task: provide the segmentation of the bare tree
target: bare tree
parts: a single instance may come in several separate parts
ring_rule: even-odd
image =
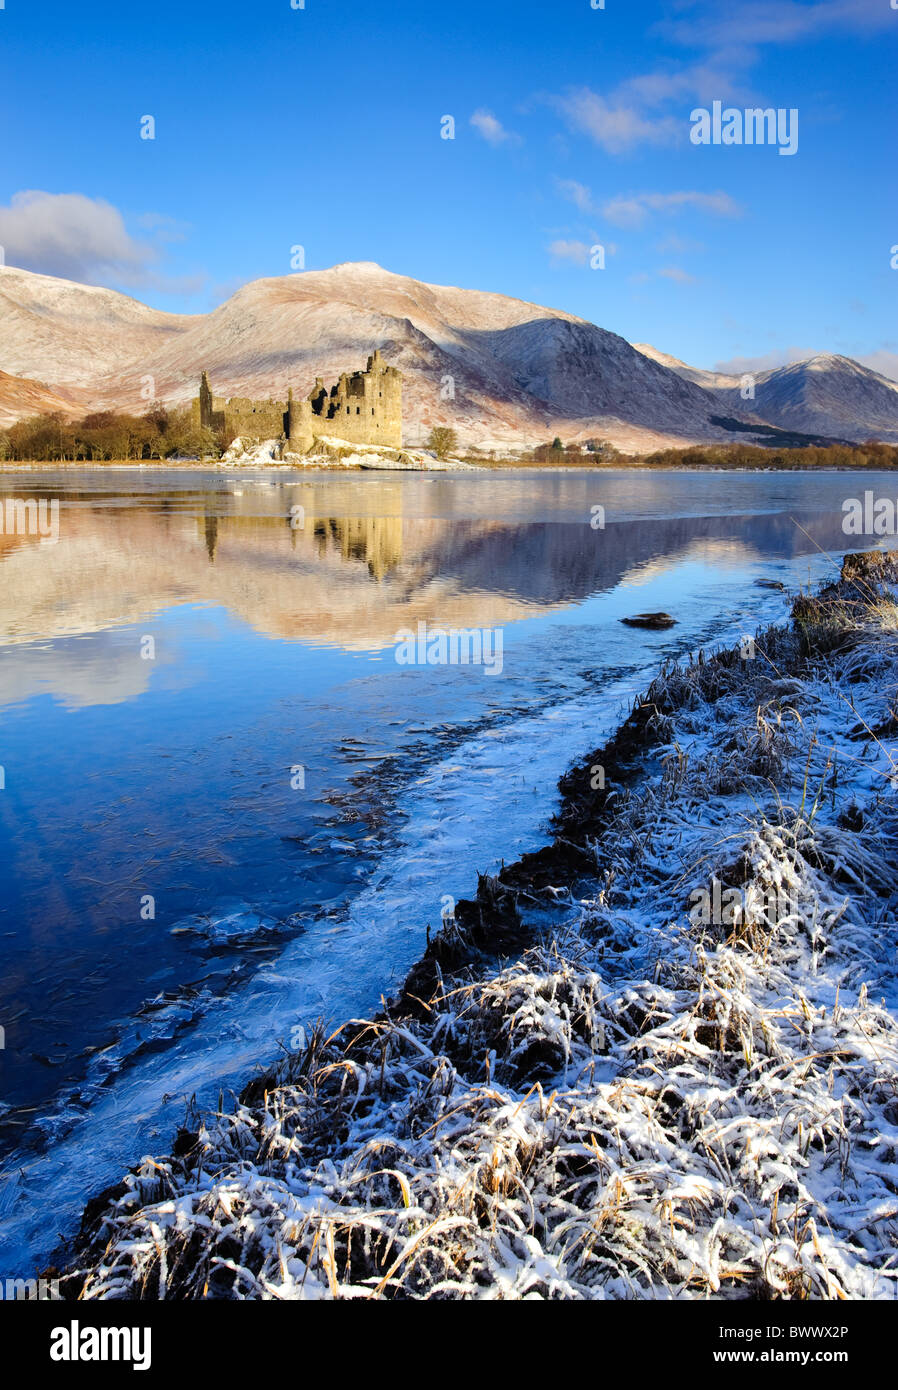
[[[456,431],[448,426],[433,426],[428,441],[428,446],[436,455],[440,459],[444,459],[457,449],[458,439]]]

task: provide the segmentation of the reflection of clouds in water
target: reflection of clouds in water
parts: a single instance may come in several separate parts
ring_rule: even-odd
[[[123,703],[147,691],[156,662],[141,659],[137,634],[128,648],[124,646],[120,634],[99,632],[88,638],[72,638],[16,647],[13,660],[6,649],[5,659],[0,659],[0,705],[7,706],[26,701],[43,694],[51,694],[68,708]]]
[[[717,540],[710,538],[698,538],[684,544],[676,555],[655,556],[648,560],[633,565],[621,575],[621,583],[634,587],[646,584],[670,571],[676,565],[703,565],[720,570],[739,570],[756,563],[763,556],[756,545],[744,540]]]

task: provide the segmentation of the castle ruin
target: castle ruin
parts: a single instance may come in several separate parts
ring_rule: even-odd
[[[288,451],[307,454],[320,436],[333,436],[351,443],[402,448],[402,372],[384,363],[378,349],[368,359],[366,370],[343,374],[328,393],[321,378],[316,378],[315,387],[304,400],[296,400],[291,389],[286,401],[267,400],[255,401],[245,397],[222,398],[213,395],[206,371],[202,373],[199,394],[193,401],[191,407],[196,424],[214,431],[228,444],[238,437],[245,439],[286,438]]]

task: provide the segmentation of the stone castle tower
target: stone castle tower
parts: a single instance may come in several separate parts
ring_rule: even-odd
[[[227,444],[239,436],[245,439],[285,438],[290,452],[309,453],[318,437],[331,436],[353,443],[402,448],[402,373],[397,368],[386,365],[378,349],[368,359],[366,370],[343,374],[328,393],[320,377],[306,399],[296,401],[291,390],[286,402],[272,400],[256,401],[242,397],[224,399],[213,395],[206,371],[202,373],[199,393],[190,406],[196,423],[223,435]]]

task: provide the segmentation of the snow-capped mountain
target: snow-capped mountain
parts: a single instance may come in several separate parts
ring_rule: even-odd
[[[796,363],[757,373],[753,379],[754,398],[743,398],[742,377],[694,368],[646,344],[634,344],[640,352],[677,373],[680,377],[713,393],[725,415],[745,415],[788,431],[862,442],[872,438],[898,444],[898,383],[848,357],[824,353]]]
[[[185,316],[163,313],[110,290],[79,285],[10,267],[0,268],[0,367],[11,375],[47,383],[62,394],[71,393],[80,408],[145,409],[150,385],[162,402],[181,403],[195,395],[200,370],[208,370],[216,393],[283,397],[291,385],[298,394],[312,389],[316,375],[332,382],[340,372],[357,369],[376,347],[405,373],[404,412],[407,443],[422,441],[435,423],[453,425],[463,443],[518,448],[560,435],[567,441],[599,435],[631,449],[724,436],[708,419],[718,407],[702,390],[637,352],[623,339],[570,314],[496,294],[426,284],[367,263],[348,263],[329,269],[251,282],[208,315]]]
[[[879,392],[870,393],[868,380],[886,381],[844,359],[833,359],[856,372],[857,382],[844,381],[838,411],[820,404],[812,424],[807,406],[791,407],[787,392],[765,391],[766,381],[782,373],[763,374],[755,402],[741,401],[737,379],[696,371],[645,346],[638,350],[622,338],[573,315],[494,293],[431,285],[361,262],[249,283],[209,314],[177,315],[155,310],[115,291],[73,283],[11,267],[0,267],[0,382],[0,421],[50,408],[73,415],[95,408],[144,410],[149,399],[181,404],[195,395],[200,371],[208,370],[216,394],[285,397],[289,387],[304,395],[319,375],[327,381],[359,367],[375,347],[404,372],[405,437],[409,445],[421,442],[435,423],[452,425],[463,443],[489,448],[525,447],[560,435],[566,442],[600,436],[627,450],[733,438],[719,417],[780,422],[787,428],[859,438],[898,426],[898,390],[893,421]]]
[[[8,265],[0,268],[0,368],[12,375],[40,380],[62,387],[95,391],[99,382],[137,369],[184,326],[196,320],[155,310],[116,291],[40,275]]]
[[[714,392],[728,407],[750,409],[764,421],[781,428],[860,441],[874,438],[898,444],[898,384],[847,357],[830,354],[819,354],[805,361],[761,373],[756,377],[754,401],[742,401],[737,382],[728,388]]]

